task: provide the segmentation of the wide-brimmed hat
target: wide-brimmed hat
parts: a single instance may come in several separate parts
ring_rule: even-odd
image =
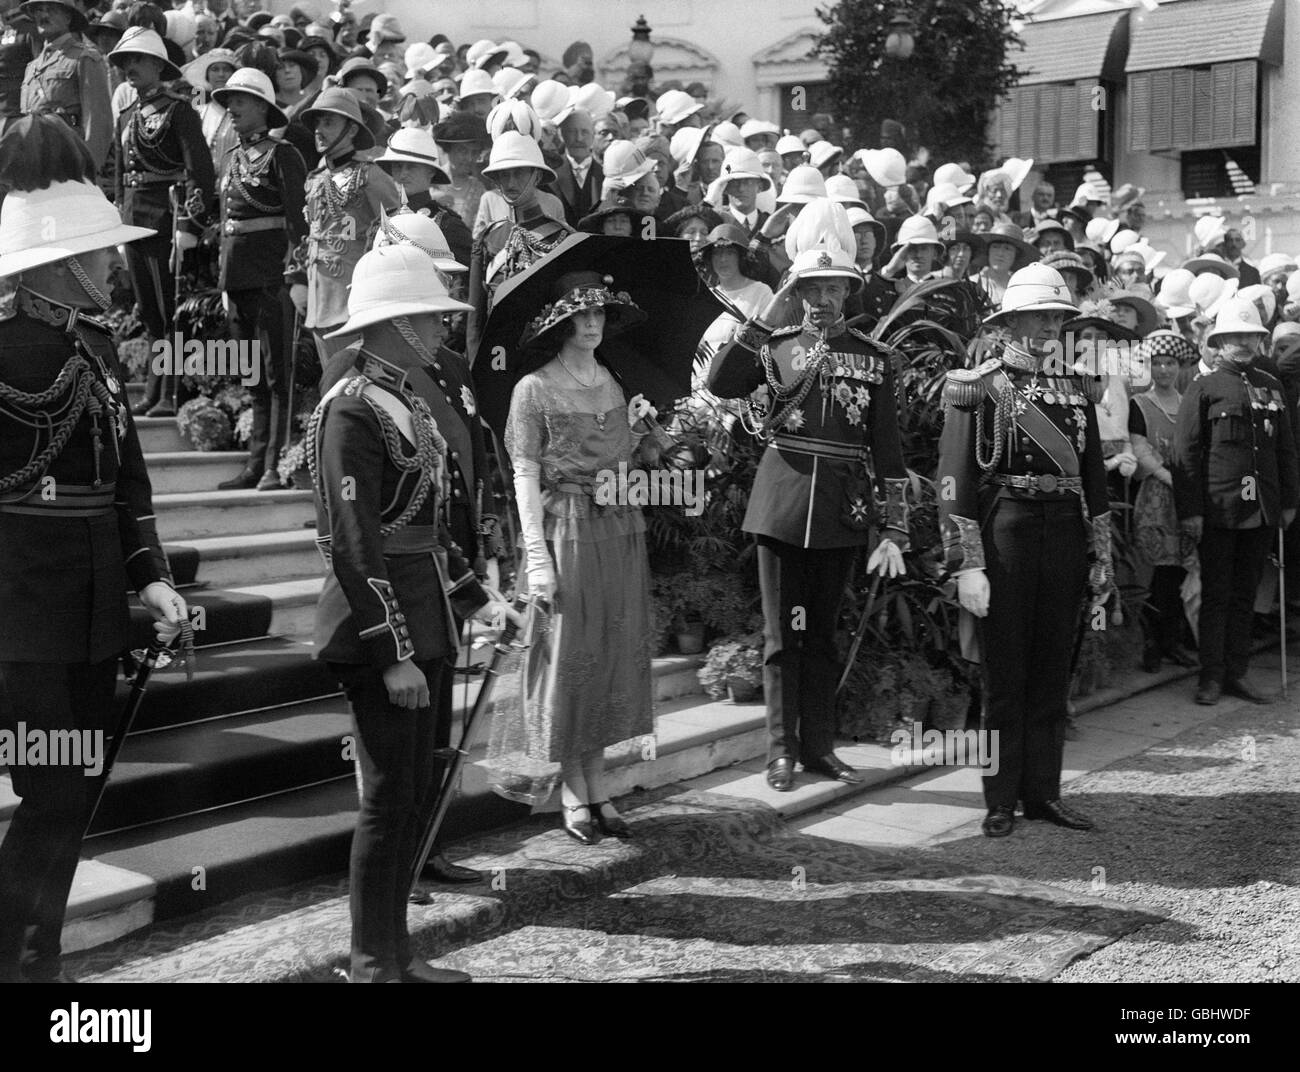
[[[843,173],[826,178],[824,182],[827,197],[831,200],[844,205],[846,209],[853,207],[866,209],[866,203],[863,199],[862,194],[853,178]]]
[[[843,156],[843,148],[826,141],[814,143],[810,150],[810,164],[814,167],[821,169],[832,165]]]
[[[939,167],[934,173],[933,179],[936,186],[943,185],[951,185],[962,191],[968,191],[977,184],[977,177],[966,171],[959,163],[948,163]]]
[[[441,166],[437,148],[431,133],[420,127],[402,127],[389,137],[384,153],[373,161],[380,166],[402,162],[425,165],[433,169],[431,184],[445,185],[451,181]]]
[[[1017,271],[1011,277],[1005,290],[999,310],[986,317],[982,323],[989,325],[1002,322],[1004,318],[1015,313],[1030,311],[1058,311],[1077,314],[1079,308],[1072,302],[1068,287],[1060,273],[1050,267],[1035,262]]]
[[[311,82],[319,72],[316,58],[303,50],[295,48],[285,48],[278,51],[278,59],[282,64],[288,62],[297,64],[303,70],[303,84]]]
[[[346,88],[346,84],[349,79],[358,75],[368,75],[374,79],[378,87],[380,96],[384,96],[390,88],[390,81],[387,75],[371,60],[363,56],[353,56],[344,62],[335,75],[336,82],[339,87]]]
[[[489,162],[482,170],[482,174],[492,174],[516,168],[530,167],[540,171],[549,179],[555,179],[555,173],[544,161],[540,147],[537,141],[516,131],[507,131],[493,142]]]
[[[170,58],[164,41],[154,30],[141,26],[132,26],[127,29],[118,43],[109,54],[109,60],[114,66],[122,67],[130,55],[144,55],[159,60],[162,65],[161,81],[171,81],[183,77],[181,70]]]
[[[38,190],[9,190],[0,208],[0,278],[84,253],[135,241],[155,235],[157,230],[123,224],[119,212],[98,187],[88,182],[63,181]]]
[[[1221,256],[1210,253],[1206,253],[1190,259],[1181,266],[1197,275],[1209,272],[1226,279],[1239,279],[1239,272],[1237,268]]]
[[[1120,220],[1101,217],[1089,219],[1085,227],[1086,238],[1102,247],[1107,247],[1123,225]]]
[[[1277,301],[1271,287],[1261,283],[1240,288],[1236,297],[1242,300],[1247,300],[1253,303],[1259,313],[1262,324],[1267,325],[1276,313]]]
[[[197,88],[208,89],[207,79],[210,66],[221,64],[229,65],[233,70],[239,68],[238,58],[232,49],[218,47],[212,49],[188,63],[181,69],[186,81]]]
[[[742,140],[757,136],[768,135],[780,137],[781,131],[776,125],[766,120],[751,118],[740,127],[740,133]]]
[[[1226,278],[1207,271],[1196,276],[1189,288],[1189,296],[1203,316],[1214,317],[1223,302],[1231,299],[1236,295],[1239,285],[1239,280],[1235,278]]]
[[[1013,246],[1017,254],[1012,270],[1017,271],[1040,259],[1040,254],[1037,248],[1024,240],[1022,230],[1013,223],[1005,221],[995,223],[989,231],[984,233],[986,251],[999,242]]]
[[[703,260],[707,265],[707,255],[709,250],[719,247],[732,246],[741,251],[742,260],[749,255],[749,236],[744,228],[733,222],[723,222],[712,229],[704,242],[691,253],[697,262]]]
[[[744,143],[740,133],[740,129],[735,123],[725,120],[713,125],[711,139],[729,150],[736,148],[745,148]]]
[[[48,4],[66,9],[71,14],[70,30],[74,33],[83,33],[89,29],[89,21],[83,11],[71,0],[31,0],[20,5],[18,9],[22,14],[30,18],[34,17],[33,8],[42,4]]]
[[[1165,328],[1158,328],[1142,339],[1135,352],[1139,362],[1149,368],[1155,358],[1163,356],[1173,357],[1180,366],[1190,366],[1199,361],[1200,354],[1196,346],[1179,331]]]
[[[848,220],[851,228],[855,229],[860,226],[867,225],[871,227],[876,239],[876,246],[874,260],[879,260],[885,251],[888,238],[888,231],[884,224],[874,218],[867,209],[851,206],[846,206]]]
[[[1095,280],[1095,276],[1088,264],[1080,255],[1072,250],[1057,250],[1043,256],[1040,263],[1053,268],[1064,276],[1066,272],[1073,272],[1082,277],[1080,284],[1076,289],[1081,292],[1087,291],[1093,284]]]
[[[917,214],[904,219],[899,228],[890,251],[892,257],[881,271],[881,275],[887,278],[894,278],[904,271],[908,248],[930,246],[936,250],[935,265],[941,264],[946,255],[947,247],[939,238],[933,221],[928,216]]]
[[[482,68],[495,63],[503,65],[509,56],[509,49],[503,44],[499,44],[489,39],[480,39],[469,46],[466,52],[465,61],[469,68]]]
[[[484,119],[469,112],[457,111],[434,125],[432,131],[434,142],[439,145],[472,144],[486,148],[491,142]]]
[[[655,170],[656,161],[650,158],[631,141],[623,140],[615,140],[606,147],[602,163],[606,182],[612,188],[616,187],[621,189],[632,185],[651,172]]]
[[[406,243],[377,247],[363,255],[353,271],[348,300],[348,320],[339,328],[326,334],[329,338],[355,333],[368,326],[400,317],[432,313],[471,312],[472,306],[451,298],[437,273],[429,271],[430,261],[426,253]]]
[[[711,230],[725,221],[717,210],[705,202],[700,202],[695,204],[689,204],[671,214],[663,221],[664,227],[669,233],[675,235],[690,219],[701,219]]]
[[[1023,159],[1015,157],[1008,157],[996,170],[1006,176],[1012,192],[1018,190],[1023,184],[1033,167],[1033,158]]]
[[[974,203],[974,199],[963,193],[954,184],[935,184],[927,193],[925,205],[922,210],[924,214],[936,219],[940,219],[947,214],[947,210],[962,205]]]
[[[297,48],[304,52],[310,53],[313,48],[322,51],[326,54],[327,73],[331,73],[339,66],[339,59],[337,51],[330,40],[318,33],[307,32],[298,42]]]
[[[482,70],[477,68],[471,68],[464,73],[460,80],[457,93],[457,100],[464,100],[470,97],[484,95],[496,97],[498,92],[492,77]]]
[[[510,67],[504,67],[492,76],[499,95],[504,99],[524,99],[526,95],[530,93],[537,80],[536,75]]]
[[[1223,303],[1216,316],[1214,325],[1205,338],[1206,344],[1213,344],[1218,337],[1229,334],[1252,334],[1267,338],[1270,332],[1264,327],[1255,303],[1237,296]]]
[[[672,125],[678,124],[703,109],[704,104],[682,90],[668,90],[655,99],[655,108],[661,123]]]
[[[611,216],[620,215],[627,215],[632,222],[633,234],[639,233],[649,215],[637,209],[627,201],[612,197],[603,201],[578,221],[578,230],[588,233],[599,234],[603,232],[604,221]]]
[[[1166,259],[1166,252],[1156,250],[1142,238],[1125,246],[1124,250],[1115,252],[1112,263],[1117,265],[1121,259],[1131,259],[1135,258],[1139,260],[1145,273],[1150,273]],[[1120,232],[1124,234],[1133,232]]]
[[[104,13],[95,20],[90,22],[86,33],[92,36],[104,33],[115,33],[120,37],[128,27],[127,15],[124,10],[114,9]]]
[[[872,180],[882,187],[888,188],[900,185],[906,181],[906,161],[899,151],[891,147],[881,149],[870,149],[860,150],[858,154]]]
[[[1276,272],[1284,272],[1291,273],[1298,270],[1297,259],[1287,254],[1279,252],[1274,252],[1266,255],[1260,259],[1257,270],[1262,281]]]
[[[1111,206],[1113,211],[1117,213],[1140,201],[1145,192],[1145,187],[1137,187],[1130,183],[1126,183],[1111,192]]]
[[[810,165],[798,165],[787,174],[778,198],[777,203],[791,203],[806,204],[816,199],[828,197],[824,178],[818,169]]]
[[[790,134],[780,136],[774,150],[781,156],[796,153],[802,153],[806,152],[806,147],[800,138],[796,135]]]
[[[1101,248],[1086,240],[1082,242],[1076,242],[1074,252],[1084,259],[1099,282],[1103,282],[1109,278],[1109,268],[1103,252]]]
[[[1199,218],[1194,225],[1193,230],[1198,245],[1203,249],[1211,249],[1221,244],[1226,237],[1228,229],[1227,221],[1223,217],[1207,215]]]
[[[1191,315],[1197,311],[1197,306],[1190,294],[1190,288],[1196,278],[1194,274],[1183,267],[1168,272],[1161,281],[1158,295],[1156,301],[1170,319],[1177,319]]]
[[[224,87],[213,91],[212,98],[225,107],[232,93],[244,93],[268,104],[267,118],[268,127],[273,129],[285,126],[290,122],[282,109],[276,104],[274,88],[269,77],[262,71],[256,68],[247,67],[236,69]]]
[[[1160,315],[1153,302],[1143,295],[1130,291],[1119,291],[1107,295],[1105,299],[1115,306],[1124,305],[1134,310],[1138,318],[1138,324],[1136,330],[1138,336],[1144,336],[1156,327],[1160,321]]]
[[[530,102],[541,119],[551,122],[568,107],[569,97],[568,87],[562,83],[552,80],[545,80],[538,83],[531,91]]]
[[[433,262],[434,267],[445,273],[460,273],[468,271],[468,267],[457,261],[440,227],[432,218],[421,213],[404,211],[390,216],[381,205],[379,228],[375,235],[373,249],[388,245],[409,245],[426,254]]]
[[[586,111],[595,122],[608,115],[614,108],[616,101],[616,95],[603,87],[598,83],[593,82],[580,86],[568,87],[568,104],[551,121],[559,127],[575,110]]]
[[[754,179],[760,181],[759,193],[774,190],[774,183],[764,169],[757,153],[743,146],[728,148],[719,175],[708,191],[708,200],[719,202],[729,183],[739,179]]]
[[[1064,333],[1076,334],[1090,327],[1100,329],[1112,340],[1122,342],[1138,342],[1140,333],[1122,325],[1117,321],[1113,303],[1105,298],[1081,301],[1079,309],[1079,315],[1066,321],[1062,329]]]
[[[848,252],[841,249],[811,248],[796,255],[788,271],[789,277],[796,281],[819,279],[843,279],[850,284],[850,294],[860,291],[864,284],[863,276]]]
[[[1066,244],[1066,249],[1073,250],[1075,244],[1073,236],[1061,221],[1050,218],[1040,221],[1034,229],[1029,242],[1036,247],[1039,239],[1049,232],[1055,232],[1062,235]]]
[[[628,293],[613,291],[613,278],[593,271],[566,273],[557,282],[556,299],[542,310],[527,327],[520,338],[520,348],[524,349],[534,346],[548,333],[578,312],[593,308],[604,308],[606,312],[604,334],[606,338],[646,319],[646,314],[632,300]]]
[[[363,119],[360,102],[356,95],[347,89],[340,86],[326,89],[322,91],[311,106],[300,114],[300,118],[304,125],[311,129],[314,120],[325,114],[338,115],[353,122],[357,128],[353,137],[353,144],[356,149],[361,150],[372,148],[375,144],[374,137]]]

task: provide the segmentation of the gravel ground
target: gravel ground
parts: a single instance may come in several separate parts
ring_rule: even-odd
[[[1295,699],[1265,707],[1224,702],[1221,715],[1162,744],[1067,784],[1065,798],[1095,820],[1098,828],[1084,834],[1020,820],[1012,837],[995,842],[967,835],[929,849],[949,861],[1033,879],[1073,891],[1087,892],[1169,914],[1166,922],[1148,926],[1069,965],[1057,982],[1223,982],[1300,981],[1300,702]]]

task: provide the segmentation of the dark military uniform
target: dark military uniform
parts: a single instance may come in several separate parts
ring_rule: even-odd
[[[899,295],[892,282],[874,273],[867,277],[861,292],[849,296],[845,303],[844,312],[846,320],[852,321],[856,317],[864,315],[868,318],[861,326],[867,330],[886,315],[892,308]]]
[[[906,474],[897,424],[896,399],[890,355],[860,332],[840,326],[821,340],[815,328],[784,328],[768,336],[752,322],[714,356],[708,375],[708,389],[723,398],[745,397],[766,383],[770,410],[761,436],[769,441],[757,471],[742,528],[757,537],[765,628],[764,682],[769,734],[769,762],[782,756],[816,764],[833,751],[835,690],[840,671],[835,639],[843,591],[856,552],[873,541],[873,529],[881,528],[901,548],[907,548]]]
[[[185,202],[197,219],[184,223],[184,230],[200,235],[215,203],[215,171],[199,120],[188,95],[159,83],[142,98],[132,102],[119,118],[119,153],[115,198],[121,208],[123,223],[156,229],[157,234],[126,246],[127,264],[145,328],[153,339],[167,338],[175,309],[174,283],[171,264],[174,219],[170,198],[171,186],[181,184],[185,190]]]
[[[19,289],[13,316],[0,321],[0,610],[0,724],[12,734],[20,721],[30,730],[111,730],[117,658],[129,643],[127,593],[169,576],[155,530],[149,480],[108,328],[98,321]],[[96,780],[78,766],[10,766],[15,791],[22,797],[0,849],[0,979],[16,979],[26,926],[35,924],[33,976],[57,975],[64,913]]]
[[[1265,559],[1284,511],[1295,509],[1300,495],[1297,480],[1297,457],[1288,409],[1279,380],[1252,366],[1240,371],[1222,367],[1191,382],[1180,406],[1171,470],[1178,518],[1203,517],[1203,532],[1199,548],[1202,582],[1199,635],[1201,686],[1237,682],[1246,672],[1250,651],[1253,604]]]
[[[948,567],[955,573],[978,568],[986,570],[990,591],[988,615],[980,621],[985,685],[984,730],[997,732],[998,770],[983,777],[988,809],[1058,800],[1071,665],[1092,558],[1107,581],[1110,558],[1110,522],[1105,476],[1094,406],[1099,392],[1094,380],[1040,376],[1036,358],[1005,346],[1002,355],[973,370],[950,371],[945,388],[945,419],[937,477],[940,521]]]
[[[59,116],[80,133],[89,148],[97,170],[102,170],[113,144],[113,123],[110,100],[111,94],[106,60],[98,50],[79,34],[69,32],[44,46],[26,68],[21,90],[21,109],[23,114],[50,114]]]
[[[242,340],[261,340],[261,375],[251,387],[254,415],[247,470],[258,475],[276,470],[288,400],[289,338],[287,327],[291,313],[283,278],[291,251],[305,238],[304,193],[306,169],[299,152],[287,143],[260,131],[244,139],[228,155],[221,185],[220,286],[229,296],[233,337]]]
[[[413,352],[380,357],[363,348],[357,356],[362,375],[342,380],[326,392],[313,422],[319,544],[330,566],[315,618],[317,657],[327,661],[345,686],[356,725],[363,801],[352,849],[352,977],[367,981],[399,973],[412,958],[406,918],[409,871],[421,834],[422,805],[431,798],[437,776],[434,756],[437,712],[401,710],[389,703],[381,673],[401,660],[412,659],[424,674],[435,704],[444,693],[441,679],[458,645],[457,617],[466,618],[488,600],[448,529],[444,475],[405,462],[400,469],[391,452],[395,447],[410,459],[417,443],[442,457],[437,469],[444,474],[450,447],[441,435],[459,436],[450,419],[444,434],[411,384],[420,363]]]
[[[20,31],[0,19],[0,134],[9,121],[22,115],[21,96],[26,69],[34,56],[31,39],[28,33]]]

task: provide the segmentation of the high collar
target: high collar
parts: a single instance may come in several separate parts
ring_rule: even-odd
[[[836,337],[845,333],[847,327],[845,318],[841,315],[835,322],[826,329],[825,334],[827,339]],[[809,319],[805,318],[802,324],[803,333],[816,336],[821,333],[821,329],[813,325]]]
[[[1004,366],[1020,371],[1035,373],[1042,368],[1042,358],[1033,354],[1014,343],[1008,341],[1004,346],[1000,359]]]
[[[43,50],[55,51],[63,49],[75,41],[76,37],[70,30],[68,32],[50,41],[43,44]]]
[[[241,147],[250,147],[264,140],[268,137],[268,128],[262,127],[248,134],[240,134],[239,139]]]
[[[326,158],[326,165],[329,170],[335,171],[347,166],[353,162],[356,154],[356,148],[351,148],[335,156]]]

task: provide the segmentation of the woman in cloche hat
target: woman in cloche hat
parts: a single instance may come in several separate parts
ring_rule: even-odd
[[[553,302],[540,310],[519,341],[533,368],[514,386],[504,441],[512,463],[525,554],[524,589],[551,614],[548,644],[534,646],[525,657],[516,707],[494,725],[488,765],[498,771],[498,791],[513,799],[540,804],[560,778],[565,832],[582,844],[594,844],[603,835],[630,838],[633,831],[610,803],[604,777],[604,748],[654,731],[648,637],[651,630],[649,572],[641,510],[614,494],[601,475],[636,468],[635,454],[655,412],[640,394],[631,399],[597,355],[603,339],[645,318],[627,294],[612,290],[612,281],[593,272],[576,272],[558,279]]]

